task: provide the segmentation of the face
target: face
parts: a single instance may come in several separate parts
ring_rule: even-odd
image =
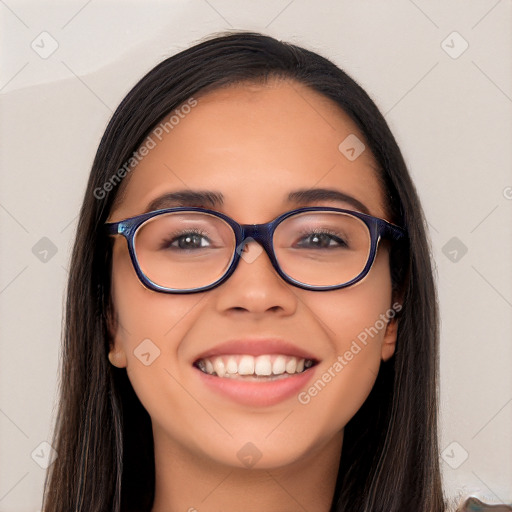
[[[112,350],[109,356],[114,366],[125,367],[133,388],[152,419],[155,449],[230,466],[244,466],[247,456],[259,457],[258,468],[275,468],[295,464],[324,449],[340,449],[345,425],[363,404],[375,381],[381,360],[387,360],[394,352],[396,336],[388,250],[382,243],[370,272],[362,282],[347,288],[322,292],[301,289],[283,281],[257,243],[248,244],[237,268],[229,279],[214,289],[192,294],[165,294],[146,289],[138,279],[130,260],[125,238],[117,236],[113,247],[112,296],[116,316],[112,323]],[[373,155],[366,149],[355,159],[347,157],[338,147],[349,135],[365,140],[355,125],[341,109],[324,97],[298,83],[281,81],[265,85],[232,86],[196,97],[197,104],[162,136],[131,173],[119,202],[108,219],[115,222],[146,212],[152,202],[153,207],[196,206],[220,211],[242,224],[267,223],[288,210],[304,206],[327,206],[363,211],[386,220],[388,214]],[[239,364],[243,355],[253,356],[252,361],[268,355],[271,367],[280,358],[278,366],[311,361],[313,366],[300,373],[286,372],[278,378],[241,379],[207,375],[197,368],[197,361],[210,353],[212,365],[219,356],[226,364],[231,355]],[[158,198],[177,191],[211,191],[222,197],[222,202],[155,202]],[[299,203],[288,201],[290,192],[320,188],[337,191],[349,197],[343,200],[332,198]]]

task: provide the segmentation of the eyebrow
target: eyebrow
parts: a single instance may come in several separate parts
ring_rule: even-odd
[[[146,208],[146,212],[179,206],[203,207],[207,206],[213,208],[223,205],[224,197],[222,193],[214,191],[188,190],[180,190],[175,192],[167,193],[158,197],[151,201]],[[296,206],[307,205],[313,203],[325,201],[330,201],[347,203],[356,209],[364,213],[369,214],[369,210],[362,202],[351,196],[335,189],[317,188],[312,189],[302,189],[293,191],[289,193],[286,199],[288,203],[292,203]]]
[[[206,206],[213,207],[217,207],[223,204],[223,196],[221,193],[212,191],[188,190],[182,190],[165,194],[156,198],[147,205],[146,212],[178,206],[187,206],[202,207]]]
[[[335,189],[316,188],[314,189],[304,189],[291,192],[288,196],[288,201],[298,205],[302,205],[324,201],[334,201],[347,203],[356,209],[364,213],[369,214],[369,210],[362,202],[351,196]]]

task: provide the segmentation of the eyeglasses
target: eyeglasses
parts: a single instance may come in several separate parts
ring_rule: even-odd
[[[176,207],[151,212],[105,225],[108,235],[121,235],[126,238],[132,263],[139,279],[149,289],[165,293],[193,293],[209,290],[221,284],[233,274],[241,258],[248,257],[243,252],[245,244],[254,241],[261,244],[277,273],[288,283],[307,290],[324,291],[348,287],[362,280],[368,273],[374,261],[379,241],[383,238],[397,241],[407,236],[403,229],[382,219],[354,211],[328,207],[305,207],[286,212],[268,223],[241,225],[221,212],[195,207]]]

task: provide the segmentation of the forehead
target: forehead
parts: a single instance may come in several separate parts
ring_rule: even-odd
[[[290,190],[316,188],[335,188],[353,196],[368,206],[370,213],[377,216],[385,216],[385,207],[375,159],[367,147],[355,160],[345,151],[347,144],[360,150],[364,142],[364,138],[355,124],[341,108],[329,99],[302,84],[282,80],[263,84],[246,84],[226,87],[194,96],[193,107],[185,109],[169,123],[170,115],[149,134],[146,146],[151,148],[131,173],[128,180],[122,185],[124,190],[112,216],[119,219],[141,213],[149,203],[161,194],[178,190],[210,190],[220,192],[224,198],[222,209],[229,214],[238,215],[241,222],[265,222],[285,207],[284,201]]]

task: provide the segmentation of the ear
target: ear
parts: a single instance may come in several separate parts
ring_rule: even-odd
[[[396,347],[399,320],[402,304],[401,300],[396,300],[388,311],[389,313],[389,318],[384,335],[381,348],[381,357],[383,361],[387,361],[394,355]],[[391,312],[393,312],[393,316],[391,316]]]
[[[108,359],[112,365],[118,368],[125,368],[127,365],[127,359],[120,338],[120,332],[121,328],[118,316],[111,305],[108,308],[106,315],[106,320],[109,342],[109,348]]]
[[[108,356],[109,360],[112,365],[118,368],[125,368],[127,365],[126,357],[125,352],[121,350],[114,347],[109,351]]]

